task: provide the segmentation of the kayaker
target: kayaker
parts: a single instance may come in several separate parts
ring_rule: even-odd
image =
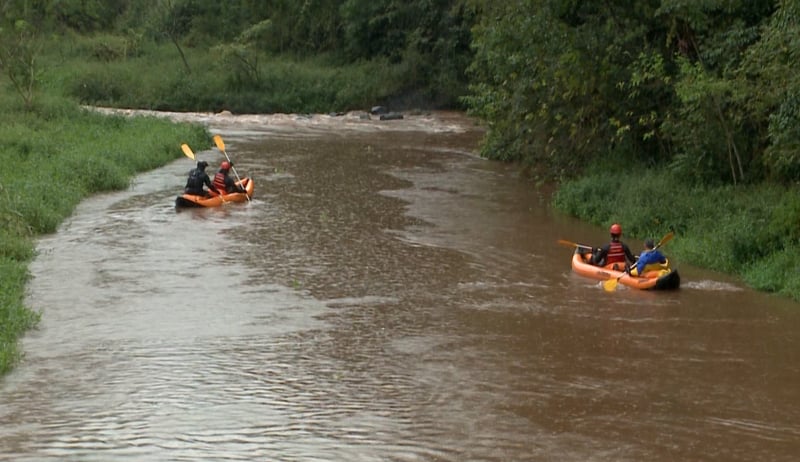
[[[229,171],[233,165],[232,163],[226,160],[221,162],[219,171],[215,175],[213,182],[214,186],[219,190],[222,190],[229,194],[235,192],[246,193],[245,188],[237,184],[229,175]]]
[[[614,223],[609,230],[611,238],[610,242],[604,246],[593,250],[592,263],[598,266],[604,266],[614,264],[613,270],[621,271],[629,268],[627,262],[634,263],[636,259],[627,245],[620,240],[622,233],[621,225]]]
[[[219,190],[214,186],[205,170],[208,165],[206,161],[197,161],[196,168],[192,169],[189,174],[185,188],[185,193],[207,197],[209,196],[208,191],[204,189],[204,184],[212,191],[219,194]]]
[[[646,239],[644,243],[644,249],[641,253],[635,265],[631,269],[630,275],[637,276],[643,274],[647,266],[653,264],[663,264],[667,263],[667,259],[659,250],[655,248],[654,239]]]

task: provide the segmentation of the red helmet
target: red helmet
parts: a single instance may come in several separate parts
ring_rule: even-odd
[[[223,170],[228,170],[231,168],[231,164],[227,161],[223,161],[220,166],[220,169]]]
[[[616,223],[612,224],[609,231],[611,235],[620,235],[622,234],[622,230],[621,225],[620,225]]]

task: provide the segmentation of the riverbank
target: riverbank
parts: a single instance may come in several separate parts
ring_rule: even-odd
[[[52,99],[37,105],[32,111],[14,110],[14,100],[8,100],[0,117],[5,122],[0,130],[0,159],[5,167],[0,173],[2,247],[0,251],[1,322],[0,373],[7,372],[20,357],[15,342],[23,332],[35,326],[39,315],[23,305],[29,263],[35,256],[35,238],[40,235],[53,232],[83,198],[98,192],[125,189],[135,174],[158,167],[182,155],[179,148],[182,141],[198,147],[210,144],[204,123],[235,123],[236,115],[207,113],[199,114],[169,113],[114,109],[81,108],[66,100]],[[800,300],[796,263],[798,231],[795,225],[799,213],[797,189],[760,186],[733,188],[684,188],[667,173],[649,172],[639,177],[598,175],[563,182],[553,198],[553,208],[604,228],[612,222],[624,223],[626,238],[658,237],[671,230],[677,234],[667,250],[674,261],[734,274],[754,288]],[[269,119],[265,123],[277,130],[315,129],[360,130],[370,123],[357,114],[312,116],[277,114],[249,116]],[[430,116],[421,115],[402,121],[411,128],[432,123]],[[442,130],[457,130],[444,118],[436,119]],[[643,197],[641,190],[665,191]]]
[[[137,173],[156,168],[183,155],[179,145],[184,142],[194,146],[210,145],[210,136],[203,125],[177,122],[161,118],[139,116],[129,117],[106,115],[83,109],[71,100],[43,95],[28,109],[13,94],[0,95],[0,189],[0,322],[0,375],[11,369],[20,356],[16,341],[22,334],[36,325],[39,315],[24,305],[25,286],[29,278],[28,265],[35,256],[35,241],[38,236],[54,232],[84,197],[101,192],[125,189]]]
[[[206,126],[233,126],[244,122],[267,127],[276,132],[319,131],[381,131],[390,123],[393,130],[448,132],[462,132],[464,121],[461,113],[444,112],[407,114],[403,119],[384,122],[363,112],[340,114],[306,114],[234,115],[227,113],[187,113],[91,107],[80,107],[70,100],[45,98],[30,111],[20,107],[12,96],[7,96],[0,114],[0,159],[7,168],[0,170],[0,192],[5,199],[0,203],[2,245],[0,252],[0,327],[0,375],[10,370],[21,357],[16,341],[25,331],[35,327],[40,315],[24,305],[25,287],[29,279],[28,266],[35,256],[36,237],[56,231],[83,198],[99,192],[126,189],[135,174],[161,166],[183,155],[179,145],[184,142],[198,148],[212,144]]]
[[[586,162],[579,162],[575,146],[566,145],[551,152],[565,157],[558,165],[564,168],[577,162],[587,175],[562,182],[553,204],[559,210],[604,228],[616,221],[625,224],[626,236],[640,239],[663,236],[667,231],[675,231],[677,238],[667,249],[677,261],[736,275],[753,288],[800,300],[800,260],[796,257],[800,245],[800,185],[784,186],[771,182],[752,185],[709,185],[716,176],[711,175],[703,182],[686,180],[692,173],[691,168],[673,163],[670,169],[652,162],[638,168],[635,154],[620,160],[600,145],[586,142]],[[64,54],[71,63],[72,72],[63,72],[58,80],[61,93],[91,104],[179,111],[219,111],[224,108],[237,113],[338,114],[342,111],[366,111],[372,105],[387,101],[410,102],[402,97],[406,74],[402,65],[387,65],[378,61],[344,65],[317,58],[300,59],[272,56],[263,71],[268,88],[253,94],[230,88],[229,70],[219,68],[219,63],[209,61],[210,54],[203,49],[187,48],[187,59],[193,68],[212,69],[208,72],[188,74],[173,64],[174,50],[167,44],[144,47],[140,55],[103,62],[87,61],[78,48]],[[545,149],[530,149],[530,140],[511,129],[510,143],[491,141],[501,131],[495,119],[483,153],[495,159],[528,162],[527,168],[547,170],[546,165],[554,159],[545,156]],[[520,147],[529,158],[512,155]],[[589,159],[595,159],[595,167],[585,167]],[[532,100],[530,105],[518,105],[522,109],[539,104]],[[543,112],[542,117],[551,121],[551,113]],[[142,74],[150,76],[146,79],[131,78]],[[620,164],[631,168],[620,173]],[[507,109],[495,113],[513,114]],[[498,95],[498,103],[508,98]],[[507,127],[520,127],[515,121]]]
[[[738,276],[749,286],[760,291],[775,293],[800,302],[800,187],[770,184],[729,186],[690,186],[667,171],[645,170],[635,173],[596,173],[562,183],[554,197],[553,206],[562,212],[605,228],[615,222],[622,223],[627,238],[644,239],[648,237],[656,239],[673,230],[677,236],[665,250],[675,261]]]

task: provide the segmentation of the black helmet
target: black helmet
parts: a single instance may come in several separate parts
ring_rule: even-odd
[[[209,164],[205,161],[198,161],[197,164],[197,168],[201,170],[204,170],[208,165]]]

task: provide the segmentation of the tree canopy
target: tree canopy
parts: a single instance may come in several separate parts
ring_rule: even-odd
[[[83,34],[114,33],[173,43],[188,71],[192,71],[182,47],[200,47],[220,54],[231,70],[230,88],[243,92],[263,90],[263,71],[269,56],[324,57],[334,66],[380,60],[404,68],[402,91],[431,106],[465,108],[485,121],[489,129],[482,151],[487,157],[523,163],[550,177],[569,176],[597,163],[612,165],[634,162],[661,166],[690,181],[709,184],[737,184],[763,181],[792,182],[800,181],[800,78],[793,68],[800,52],[799,6],[795,0],[608,0],[600,3],[571,0],[235,0],[9,0],[0,5],[0,68],[27,93],[35,81],[36,31],[71,31]]]
[[[565,175],[590,163],[638,161],[670,168],[682,177],[708,184],[754,182],[766,179],[783,182],[800,180],[798,141],[798,76],[792,69],[798,54],[798,7],[796,1],[748,0],[614,0],[600,3],[565,0],[520,0],[511,2],[484,2],[473,40],[475,58],[470,67],[471,92],[465,99],[472,112],[488,120],[491,130],[483,151],[488,157],[517,160],[544,167],[550,175]]]

